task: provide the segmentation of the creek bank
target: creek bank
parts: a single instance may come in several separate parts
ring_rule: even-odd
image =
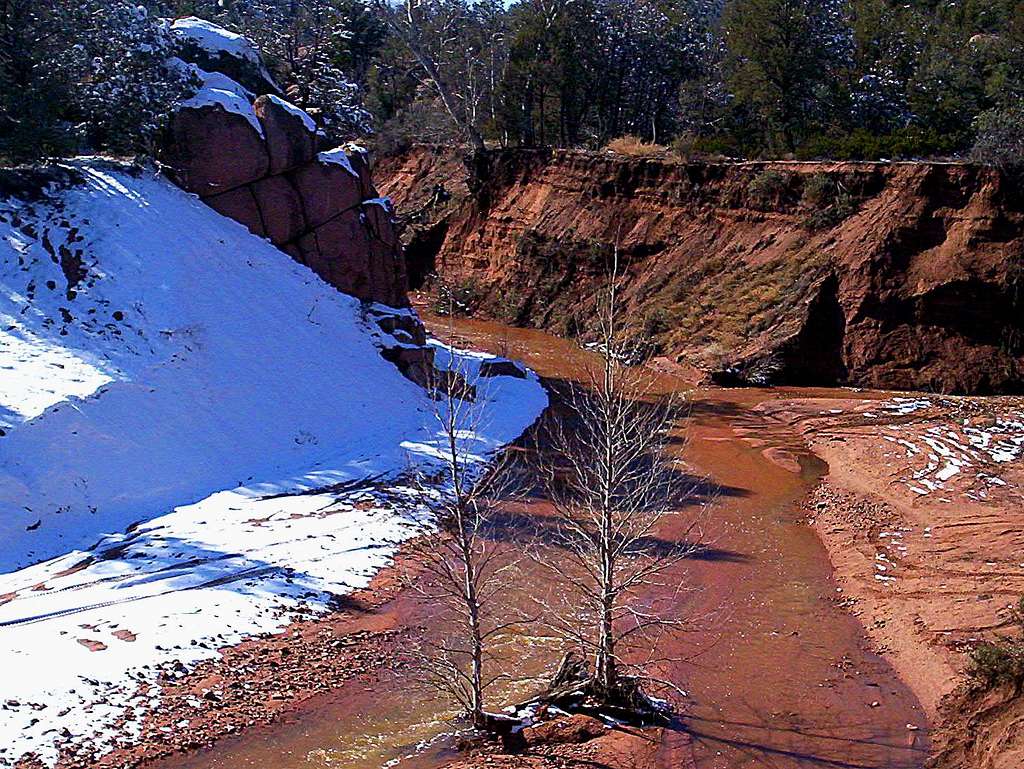
[[[1017,733],[1024,720],[1024,697],[1005,689],[981,693],[962,683],[968,652],[980,642],[1009,629],[1009,609],[1024,592],[1024,522],[1019,511],[1024,481],[1024,399],[923,396],[893,396],[881,401],[852,392],[846,399],[775,399],[760,406],[765,415],[802,433],[816,452],[828,461],[831,471],[809,501],[806,514],[828,549],[846,605],[863,623],[875,649],[886,656],[915,691],[936,726],[932,766],[947,769],[1018,766],[1022,755]]]
[[[293,621],[277,634],[255,638],[221,650],[219,656],[188,670],[183,666],[170,668],[160,676],[161,705],[143,719],[139,737],[100,757],[66,754],[58,765],[64,769],[129,769],[140,766],[178,766],[180,754],[210,748],[219,740],[285,717],[314,695],[385,669],[398,670],[403,666],[401,649],[408,641],[413,629],[401,625],[393,614],[378,611],[395,597],[399,587],[392,568],[379,573],[368,588],[345,597],[344,608],[325,617]],[[19,769],[45,766],[28,760],[17,763]]]
[[[962,164],[920,163],[676,163],[577,151],[505,151],[493,153],[490,179],[478,194],[470,195],[459,153],[442,147],[415,147],[404,155],[380,159],[374,170],[378,186],[407,214],[406,250],[413,289],[433,271],[458,289],[460,299],[475,310],[512,324],[540,328],[568,336],[587,329],[612,245],[619,241],[624,272],[622,300],[638,331],[654,340],[656,351],[734,382],[809,385],[853,384],[872,388],[974,393],[1013,392],[1022,389],[1024,324],[1019,289],[1024,238],[1024,202],[1014,186],[992,169]]]

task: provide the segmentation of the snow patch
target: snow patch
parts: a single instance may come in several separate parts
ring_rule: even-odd
[[[353,176],[358,178],[358,174],[350,162],[348,155],[344,147],[338,147],[331,150],[325,151],[318,154],[318,160],[321,162],[340,166]]]
[[[266,138],[262,126],[255,112],[247,91],[231,79],[218,73],[209,73],[196,69],[203,83],[194,95],[180,104],[180,108],[200,108],[212,106],[218,107],[229,113],[243,116],[259,134],[261,138]]]
[[[298,613],[326,611],[333,597],[366,585],[430,509],[434,495],[407,487],[404,473],[434,461],[442,444],[429,397],[380,357],[366,309],[270,245],[163,180],[94,161],[71,165],[84,181],[34,206],[13,199],[0,202],[0,474],[0,653],[6,661],[0,722],[0,766],[32,750],[52,766],[61,745],[82,744],[105,753],[116,741],[137,736],[141,714],[119,727],[129,707],[159,708],[158,672],[169,665],[181,672],[247,636],[279,630]],[[518,437],[548,403],[537,378],[483,379],[477,393],[484,412],[461,432],[468,453],[483,462],[495,450]],[[439,365],[475,371],[488,356],[453,351],[433,341]]]
[[[226,54],[263,68],[262,58],[256,46],[244,36],[226,29],[212,22],[193,16],[176,19],[171,25],[170,29],[175,36],[188,40],[205,52],[212,55]]]
[[[312,133],[316,133],[317,127],[314,120],[303,110],[291,103],[274,95],[268,95],[268,99],[275,104],[301,120],[305,128]]]

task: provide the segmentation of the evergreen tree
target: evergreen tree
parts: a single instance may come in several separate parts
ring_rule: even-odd
[[[850,87],[850,126],[884,132],[900,129],[908,124],[913,116],[908,99],[908,93],[924,43],[923,31],[928,22],[918,9],[908,4],[893,4],[887,0],[852,0],[852,27],[855,50],[853,81]]]
[[[835,115],[838,92],[844,72],[852,66],[852,36],[846,0],[734,0],[726,9],[723,23],[725,40],[729,50],[728,83],[739,106],[748,108],[762,127],[763,141],[769,149],[792,150],[812,132],[826,126]]]
[[[143,6],[123,0],[0,0],[0,129],[0,156],[16,161],[69,153],[79,149],[133,152],[150,150],[153,140],[177,100],[188,94],[191,85],[182,73],[168,64],[172,44],[166,22],[150,16]]]
[[[366,45],[373,46],[373,33],[351,5],[328,0],[237,0],[216,17],[217,21],[236,28],[254,42],[289,99],[315,117],[320,127],[333,138],[340,139],[367,132],[370,127],[371,116],[362,106],[362,91],[345,73],[346,57],[353,62],[349,43],[353,36],[351,24],[356,23],[364,37],[358,42],[362,49],[356,55],[366,55]]]

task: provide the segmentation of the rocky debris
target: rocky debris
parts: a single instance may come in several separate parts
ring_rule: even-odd
[[[390,203],[376,194],[365,154],[359,149],[341,148],[319,153],[322,138],[312,117],[280,97],[271,82],[257,75],[263,66],[257,51],[244,38],[192,17],[174,23],[174,31],[181,38],[180,57],[197,69],[203,88],[175,112],[159,154],[170,176],[182,188],[197,195],[217,211],[239,222],[310,268],[336,288],[355,297],[398,307],[408,306],[404,250],[398,236]]]
[[[479,195],[470,194],[459,153],[435,147],[417,147],[402,155],[377,162],[378,185],[404,211],[419,212],[406,229],[408,269],[416,287],[429,274],[458,269],[449,276],[474,297],[471,310],[567,335],[590,329],[607,254],[617,240],[626,269],[621,297],[638,335],[654,342],[650,351],[719,375],[723,383],[822,385],[841,383],[880,388],[983,394],[1019,391],[1024,385],[1024,317],[1019,297],[1020,255],[1024,249],[1024,196],[995,169],[964,164],[783,162],[689,163],[615,157],[579,151],[504,151],[493,154],[490,176]],[[849,196],[850,206],[824,223],[803,196],[812,179],[830,181]],[[770,207],[757,197],[755,183],[767,179],[778,188]]]
[[[367,319],[378,328],[377,341],[382,357],[393,363],[405,377],[427,389],[434,389],[437,385],[437,378],[440,373],[434,368],[434,349],[426,344],[427,339],[426,332],[418,316],[408,309],[390,307],[377,303],[373,303],[366,306]]]
[[[277,718],[284,711],[296,707],[319,692],[328,691],[358,677],[373,675],[382,669],[399,670],[405,663],[399,652],[408,629],[371,631],[351,628],[351,612],[343,611],[314,620],[294,622],[280,633],[223,649],[219,659],[204,662],[190,672],[178,662],[161,672],[160,706],[145,717],[140,738],[98,758],[85,752],[64,756],[59,764],[67,769],[131,768],[213,744],[219,738]],[[355,603],[370,608],[380,604],[395,589],[382,581],[383,589],[359,593]]]
[[[436,371],[433,366],[433,349],[426,347],[413,347],[401,345],[381,347],[381,354],[384,359],[394,364],[405,377],[425,388],[430,388],[434,386]]]
[[[417,316],[408,311],[397,311],[393,308],[379,305],[370,305],[367,311],[381,331],[392,336],[398,341],[418,346],[426,345],[426,332],[422,324]]]
[[[522,733],[525,743],[530,746],[565,744],[580,744],[601,736],[606,732],[607,728],[599,719],[583,714],[577,713],[531,726],[523,729]]]

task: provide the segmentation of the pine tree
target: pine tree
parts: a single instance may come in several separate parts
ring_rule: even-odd
[[[763,139],[768,148],[792,151],[809,133],[827,123],[836,107],[836,91],[842,75],[852,64],[852,32],[848,19],[848,6],[845,0],[735,0],[725,9],[724,33],[729,52],[729,84],[739,105],[750,109],[763,129]]]
[[[183,74],[168,64],[172,46],[166,22],[150,16],[143,6],[123,0],[0,0],[0,125],[0,154],[11,160],[29,160],[86,149],[124,153],[148,150],[176,101],[187,94],[191,85]]]
[[[333,138],[339,139],[369,132],[371,115],[362,107],[362,91],[347,75],[342,66],[351,34],[346,17],[333,0],[236,0],[217,20],[235,26],[256,44],[290,100],[314,116],[322,129]]]

